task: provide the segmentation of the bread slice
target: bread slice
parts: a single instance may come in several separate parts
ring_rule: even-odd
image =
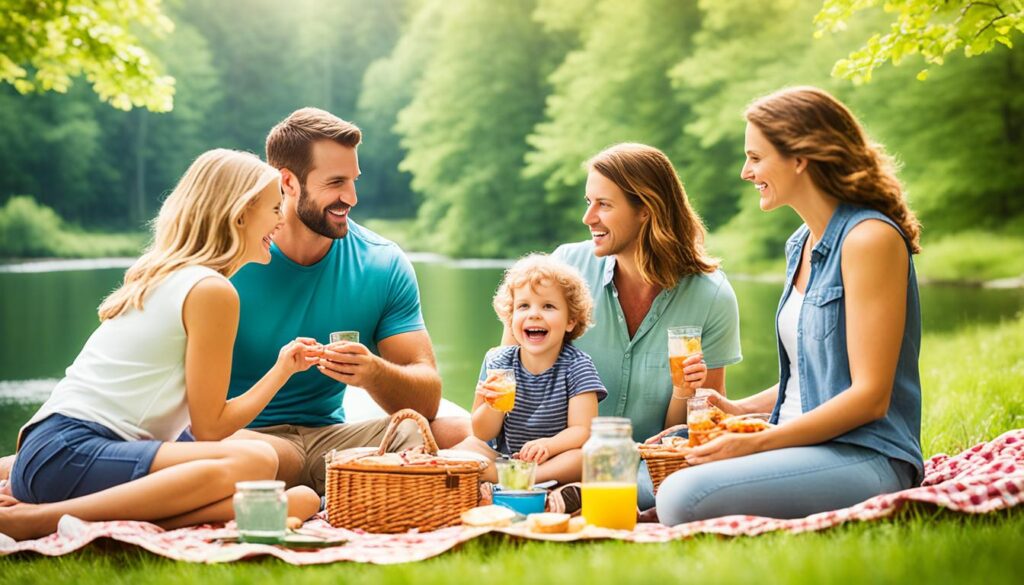
[[[488,506],[482,506],[473,508],[464,512],[460,516],[463,524],[470,526],[481,527],[500,527],[509,526],[517,514],[508,508],[502,506],[492,505]]]
[[[565,533],[569,530],[570,515],[559,513],[537,513],[528,515],[528,521],[530,522],[531,528],[534,532],[543,533]]]

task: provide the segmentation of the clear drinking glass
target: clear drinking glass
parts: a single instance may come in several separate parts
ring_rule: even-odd
[[[632,530],[636,523],[637,491],[637,474],[639,463],[639,451],[632,437],[631,424],[629,418],[609,417],[596,417],[592,420],[590,437],[583,447],[582,513],[588,524],[615,529]]]
[[[338,331],[330,333],[329,340],[330,343],[335,343],[341,341],[347,341],[355,343],[359,343],[359,331]]]
[[[287,498],[285,494],[285,485],[284,481],[266,480],[264,481],[248,481],[236,483],[236,492],[233,498],[233,504],[236,522],[240,538],[243,542],[272,544],[282,542],[286,532],[287,508]]]
[[[531,490],[535,482],[536,466],[536,462],[516,459],[510,459],[503,458],[495,460],[495,465],[498,473],[499,483],[503,490]]]
[[[501,396],[493,399],[488,399],[487,402],[490,407],[501,412],[508,413],[514,408],[516,391],[516,385],[515,372],[513,369],[491,368],[487,368],[486,373],[487,378],[496,377],[499,379],[493,384],[501,392]]]
[[[668,328],[668,353],[673,383],[681,386],[684,378],[685,360],[690,356],[701,351],[701,338],[702,328],[698,326],[680,326]]]
[[[696,397],[687,399],[687,423],[690,447],[702,444],[706,442],[710,439],[710,433],[716,429],[717,425],[716,421],[714,420],[715,410],[706,396]]]

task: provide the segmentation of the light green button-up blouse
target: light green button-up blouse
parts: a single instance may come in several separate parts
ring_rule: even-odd
[[[572,344],[590,355],[608,392],[608,396],[599,406],[600,415],[628,417],[632,420],[634,439],[641,441],[661,431],[672,392],[668,355],[667,327],[697,325],[702,327],[702,348],[708,369],[721,368],[742,361],[738,307],[734,292],[723,271],[684,277],[671,289],[660,291],[632,340],[629,335],[614,283],[615,256],[596,258],[592,241],[561,245],[552,255],[578,268],[588,283],[595,302],[594,317],[595,325]]]

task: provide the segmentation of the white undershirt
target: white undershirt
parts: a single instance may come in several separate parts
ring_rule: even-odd
[[[790,374],[779,416],[778,423],[781,424],[792,420],[803,414],[801,398],[797,344],[797,333],[800,315],[800,310],[805,296],[794,287],[792,291],[779,313],[778,322],[779,335],[790,362]]]

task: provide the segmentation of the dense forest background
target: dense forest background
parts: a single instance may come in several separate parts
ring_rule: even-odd
[[[583,211],[584,161],[603,147],[621,141],[647,142],[666,151],[679,169],[689,195],[713,234],[714,251],[734,262],[751,264],[781,255],[780,243],[798,221],[793,213],[760,214],[755,191],[738,177],[743,158],[743,107],[754,98],[785,86],[812,84],[826,88],[851,105],[874,137],[899,159],[910,200],[925,225],[925,244],[956,234],[1024,234],[1024,53],[998,45],[980,59],[952,53],[920,82],[921,58],[876,70],[870,83],[857,84],[830,75],[834,64],[862,45],[872,31],[886,28],[892,17],[879,11],[860,14],[844,30],[815,36],[814,16],[823,5],[807,0],[401,0],[273,1],[165,0],[161,9],[175,25],[172,34],[141,38],[175,83],[173,111],[159,114],[139,108],[124,112],[100,101],[86,82],[75,82],[67,93],[19,93],[8,83],[0,86],[0,205],[27,194],[74,226],[89,230],[141,231],[191,160],[207,148],[230,147],[261,153],[267,129],[296,108],[317,105],[357,124],[364,130],[356,219],[403,220],[412,246],[460,257],[509,257],[588,236],[579,219]]]

